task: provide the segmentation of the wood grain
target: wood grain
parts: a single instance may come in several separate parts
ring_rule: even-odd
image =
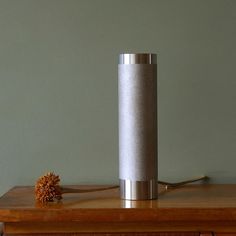
[[[151,233],[145,232],[147,233],[111,233],[113,234],[107,233],[63,233],[57,234],[59,233],[42,234],[45,236],[199,236],[199,233],[189,233],[183,232],[185,233],[180,232],[172,233],[169,232],[165,233]],[[29,234],[7,234],[4,236],[29,236]],[[37,235],[36,233],[35,236]]]
[[[128,233],[153,232],[207,232],[205,231],[212,232],[223,233],[236,232],[236,227],[235,223],[227,222],[220,222],[216,221],[214,222],[166,222],[162,223],[156,222],[140,222],[116,223],[98,222],[100,223],[93,222],[89,223],[71,222],[51,222],[47,223],[43,222],[27,222],[9,223],[5,223],[5,232],[12,233],[42,233],[40,234],[49,233],[62,233],[66,232],[71,233],[77,232],[86,233],[105,233],[119,233],[130,232]]]
[[[33,187],[16,187],[12,189],[0,198],[0,221],[4,222],[5,227],[4,232],[8,234],[29,234],[37,233],[46,234],[55,233],[59,234],[68,233],[72,234],[79,233],[121,233],[149,233],[160,232],[197,233],[202,232],[202,236],[207,236],[213,232],[221,236],[222,233],[229,233],[236,232],[236,185],[190,185],[180,188],[167,190],[159,188],[159,199],[148,201],[126,201],[120,199],[118,189],[101,192],[80,194],[66,194],[63,201],[45,204],[40,204],[34,201],[34,191]],[[94,187],[105,187],[103,186],[70,186],[84,189]]]

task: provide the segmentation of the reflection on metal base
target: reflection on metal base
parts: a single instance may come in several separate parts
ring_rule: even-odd
[[[145,200],[156,199],[158,194],[157,193],[157,181],[153,179],[148,181],[136,181],[126,180],[120,179],[120,195],[122,199],[131,200]]]

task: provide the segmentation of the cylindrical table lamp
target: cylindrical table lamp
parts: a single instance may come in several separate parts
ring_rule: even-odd
[[[140,200],[153,199],[157,198],[157,69],[156,54],[141,53],[143,54],[120,54],[119,59],[118,73],[119,95],[119,167],[120,189],[121,198],[129,200]]]

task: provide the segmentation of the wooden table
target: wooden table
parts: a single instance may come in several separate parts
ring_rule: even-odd
[[[15,187],[0,198],[0,221],[4,223],[4,235],[32,235],[36,234],[41,235],[93,235],[96,233],[99,235],[128,235],[161,235],[165,236],[180,235],[193,236],[200,235],[210,235],[214,233],[218,236],[227,234],[236,235],[236,185],[209,185],[190,185],[180,188],[167,190],[163,189],[159,189],[159,199],[150,201],[127,201],[119,199],[119,193],[117,189],[94,193],[76,194],[65,194],[62,201],[45,204],[36,203],[34,199],[34,191],[33,187]],[[103,187],[105,186],[72,186],[82,188]]]

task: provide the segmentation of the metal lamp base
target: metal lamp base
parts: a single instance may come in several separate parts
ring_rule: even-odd
[[[157,186],[157,180],[151,179],[153,180],[145,181],[135,181],[120,179],[120,195],[122,199],[131,200],[147,200],[156,199],[158,195]]]

